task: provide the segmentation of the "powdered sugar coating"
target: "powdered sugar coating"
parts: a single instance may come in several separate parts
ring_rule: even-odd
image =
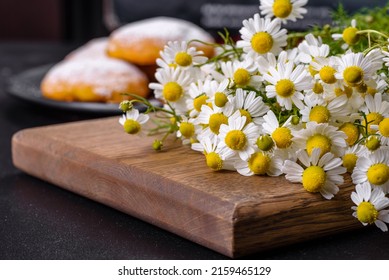
[[[103,37],[99,38],[96,38],[91,40],[84,45],[76,49],[69,54],[67,55],[65,59],[88,59],[95,58],[108,57],[107,53],[108,39],[107,37]]]
[[[146,81],[147,79],[144,73],[134,66],[121,60],[101,57],[102,58],[86,59],[74,59],[62,61],[49,70],[45,77],[45,82],[50,84],[65,83],[71,85],[89,85],[93,87],[96,94],[109,97],[114,92],[121,92],[125,91],[129,83],[133,83],[139,81],[139,80]]]
[[[181,19],[166,17],[157,17],[149,19],[143,20],[127,24],[112,32],[111,37],[112,39],[120,41],[126,44],[131,44],[138,39],[147,38],[156,38],[167,41],[188,41],[194,39],[209,42],[213,42],[212,36],[198,26],[190,22]]]

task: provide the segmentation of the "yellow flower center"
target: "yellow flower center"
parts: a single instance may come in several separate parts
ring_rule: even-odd
[[[181,133],[185,138],[189,138],[193,136],[195,131],[195,128],[193,124],[188,122],[181,122],[179,129],[179,130]]]
[[[326,180],[326,174],[322,167],[316,166],[310,166],[304,170],[302,177],[302,182],[304,189],[310,192],[314,193],[319,192],[324,185]]]
[[[245,134],[240,130],[232,130],[227,133],[225,140],[226,145],[233,150],[242,150],[246,145],[247,139]]]
[[[387,182],[389,178],[389,168],[386,164],[382,163],[378,163],[371,166],[369,168],[367,172],[367,178],[369,182],[375,185],[381,185]]]
[[[293,95],[295,91],[295,87],[293,82],[291,80],[287,79],[282,79],[278,81],[275,87],[276,91],[276,93],[280,96],[285,98],[289,97]]]
[[[262,135],[257,139],[256,144],[259,149],[263,151],[268,151],[272,149],[274,145],[274,143],[272,139],[269,135]]]
[[[215,105],[218,107],[224,107],[228,100],[227,95],[221,92],[216,92],[215,95]]]
[[[380,141],[377,137],[373,136],[371,136],[366,140],[365,145],[370,151],[374,151],[378,149],[381,145]]]
[[[380,132],[382,136],[387,137],[389,137],[389,118],[386,118],[382,120],[379,124],[379,132]]]
[[[206,154],[206,162],[207,166],[216,171],[217,171],[221,170],[223,166],[223,162],[219,155],[217,153],[213,152]]]
[[[356,164],[357,159],[358,159],[357,155],[350,153],[349,154],[345,154],[343,157],[343,165],[347,170],[350,173],[352,173]]]
[[[207,96],[208,95],[203,94],[198,96],[193,100],[193,105],[195,110],[199,112],[201,111],[201,107],[206,104]]]
[[[141,128],[141,125],[136,121],[132,119],[127,119],[124,123],[123,127],[124,127],[125,132],[127,132],[129,134],[135,134],[139,132]]]
[[[336,71],[333,67],[329,66],[325,66],[321,68],[319,72],[320,78],[322,81],[328,84],[332,84],[336,82],[336,80],[335,75]]]
[[[192,64],[192,56],[185,52],[178,52],[175,56],[175,63],[180,66],[184,67],[188,66]]]
[[[330,113],[328,109],[326,107],[318,105],[312,108],[309,115],[309,119],[310,121],[314,121],[318,123],[326,123],[329,121],[330,117]]]
[[[312,77],[316,75],[318,72],[318,71],[314,69],[315,68],[311,65],[309,65],[308,69],[310,74],[311,74]],[[314,61],[313,59],[312,61]]]
[[[374,134],[376,131],[377,130],[371,129],[371,124],[378,125],[384,118],[381,114],[374,112],[367,114],[366,117],[368,125],[368,131],[370,134]],[[363,125],[366,126],[366,124],[365,120],[362,121]]]
[[[242,68],[238,68],[234,73],[233,77],[234,81],[238,86],[242,87],[247,86],[250,81],[250,74],[247,70]]]
[[[339,130],[344,132],[346,135],[347,136],[346,141],[349,146],[351,146],[358,140],[359,136],[359,130],[357,126],[351,123],[344,123],[339,129]]]
[[[324,92],[324,89],[321,83],[317,82],[316,82],[313,87],[312,89],[315,94],[320,94]]]
[[[306,148],[308,155],[311,155],[312,151],[316,148],[320,148],[320,157],[324,155],[326,153],[331,151],[332,144],[330,139],[326,136],[321,134],[315,134],[307,139]]]
[[[163,90],[163,96],[166,100],[170,102],[174,102],[180,99],[183,93],[183,89],[182,88],[178,83],[174,82],[169,82],[165,84]]]
[[[343,39],[348,45],[352,45],[356,44],[359,40],[360,37],[358,33],[357,35],[358,29],[354,27],[348,27],[346,28],[345,28],[342,35]]]
[[[280,128],[276,128],[272,134],[272,137],[278,148],[285,148],[289,147],[292,143],[292,139],[293,137],[291,132],[289,128],[283,127],[278,127]]]
[[[293,7],[290,1],[291,0],[275,0],[272,9],[273,7],[273,12],[275,16],[275,17],[282,18],[287,18],[290,14],[292,11]]]
[[[339,87],[334,89],[335,95],[338,97],[344,94],[349,98],[352,96],[353,90],[351,87],[345,86],[344,85],[344,89],[340,88]]]
[[[209,122],[209,126],[211,131],[216,134],[219,134],[219,131],[221,124],[228,124],[228,119],[224,114],[220,113],[215,113],[210,116]]]
[[[254,34],[251,40],[251,45],[254,51],[261,54],[264,54],[268,52],[272,49],[273,45],[273,39],[271,35],[266,32],[262,32],[262,31]]]
[[[344,80],[351,86],[356,86],[363,81],[364,74],[363,69],[357,66],[350,66],[346,68],[343,73]]]
[[[251,122],[252,122],[252,118],[250,114],[247,110],[243,109],[239,109],[239,110],[241,114],[241,116],[245,116],[246,118],[246,120],[245,125],[246,125]]]
[[[378,216],[378,212],[372,203],[364,201],[359,204],[356,211],[357,213],[357,217],[360,222],[365,223],[371,224],[375,222],[377,220]]]
[[[256,152],[258,153],[254,153],[250,158],[248,162],[248,166],[249,168],[254,174],[259,175],[265,175],[268,171],[270,167],[271,160],[270,160],[269,156],[266,155],[260,152]]]
[[[373,96],[377,93],[377,89],[372,87],[367,87],[366,93],[372,96]]]

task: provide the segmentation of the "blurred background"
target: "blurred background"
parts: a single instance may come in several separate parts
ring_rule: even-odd
[[[0,41],[18,41],[22,40],[35,41],[47,41],[77,43],[83,43],[92,38],[107,36],[113,30],[125,23],[156,16],[169,16],[181,18],[194,22],[215,35],[225,27],[231,30],[233,34],[237,34],[243,19],[250,17],[258,11],[259,0],[194,0],[190,1],[174,0],[46,0],[0,0]],[[336,8],[339,2],[343,3],[346,9],[351,12],[363,6],[374,6],[387,4],[388,0],[372,0],[368,1],[348,0],[339,1],[319,0],[309,0],[308,6],[309,12],[307,18],[287,27],[293,29],[303,29],[313,24],[324,24],[329,22],[331,8]]]

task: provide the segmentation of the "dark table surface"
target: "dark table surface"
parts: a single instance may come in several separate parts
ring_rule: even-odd
[[[11,156],[11,138],[14,133],[25,128],[96,118],[107,116],[102,114],[62,110],[37,105],[16,98],[7,92],[9,78],[29,69],[50,63],[57,62],[76,46],[47,43],[22,43],[0,42],[0,259],[181,259],[227,259],[226,257],[199,245],[130,216],[25,174],[13,166]],[[357,231],[333,235],[328,237],[277,249],[249,256],[248,259],[389,259],[389,235],[374,227],[369,227]]]

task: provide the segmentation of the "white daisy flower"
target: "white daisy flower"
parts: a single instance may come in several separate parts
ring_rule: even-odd
[[[357,23],[355,19],[352,19],[351,22],[351,26],[348,27],[344,29],[342,34],[336,33],[337,34],[332,34],[332,38],[335,40],[338,40],[343,39],[344,43],[345,42],[342,46],[342,49],[347,49],[351,46],[355,45],[359,40],[360,39],[360,35],[357,32],[360,30],[356,27]]]
[[[159,68],[156,73],[155,77],[158,83],[150,83],[149,86],[150,89],[154,90],[154,94],[157,99],[162,99],[168,102],[173,107],[177,110],[179,114],[185,114],[187,110],[186,107],[186,101],[188,88],[190,84],[193,80],[192,76],[187,73],[179,68],[174,69],[172,68]]]
[[[235,97],[231,101],[234,106],[235,110],[239,110],[242,116],[246,116],[246,123],[254,122],[255,124],[260,125],[263,121],[262,116],[266,114],[269,110],[268,106],[264,104],[261,96],[256,97],[256,92],[252,91],[248,91],[238,88],[236,91]]]
[[[254,17],[243,21],[243,27],[239,30],[242,36],[242,40],[238,41],[237,44],[238,47],[242,47],[244,52],[248,54],[251,57],[261,56],[266,54],[270,52],[277,55],[282,51],[282,47],[286,46],[287,42],[287,29],[281,29],[281,21],[278,19],[274,19],[272,20],[268,18],[265,19],[260,17],[259,14],[255,14]]]
[[[302,129],[294,133],[294,139],[296,146],[300,149],[305,149],[310,156],[312,152],[316,147],[320,149],[322,155],[328,152],[330,152],[338,156],[342,155],[344,150],[347,146],[345,139],[346,139],[346,135],[343,131],[339,131],[337,127],[329,125],[328,123],[324,123],[308,122],[305,129]]]
[[[228,85],[228,81],[227,79],[220,83],[220,84],[216,81],[209,78],[206,79],[198,80],[197,83],[193,83],[192,82],[188,90],[189,96],[186,100],[186,105],[191,117],[197,116],[201,110],[202,105],[205,105],[210,102],[214,99],[214,96],[217,92],[224,95],[227,103],[227,94],[226,90]]]
[[[354,211],[352,215],[356,218],[365,226],[369,224],[374,224],[384,232],[388,231],[388,226],[384,223],[389,223],[389,210],[382,210],[389,206],[389,198],[385,197],[385,194],[379,189],[374,189],[372,190],[370,185],[366,183],[356,185],[356,192],[352,192],[351,197],[352,201],[358,206],[353,206],[350,208]]]
[[[255,87],[259,87],[262,81],[262,77],[258,75],[258,71],[256,65],[252,59],[246,59],[243,61],[236,61],[238,60],[223,62],[221,64],[221,73],[216,71],[212,73],[215,79],[221,81],[225,79],[230,79],[229,87],[233,87],[234,85],[237,87],[245,87],[250,86]]]
[[[336,98],[329,102],[322,100],[312,100],[306,96],[304,100],[306,105],[300,112],[302,116],[302,121],[305,122],[313,121],[319,123],[329,123],[333,125],[337,123],[341,123],[345,122],[349,120],[350,111],[347,105],[348,100],[346,96],[343,95]]]
[[[261,14],[267,17],[275,17],[281,19],[284,24],[289,20],[294,22],[297,19],[303,18],[303,14],[307,14],[307,9],[302,7],[307,4],[308,0],[261,0],[259,8],[261,10]]]
[[[216,137],[212,138],[212,139],[208,137],[204,137],[197,143],[192,144],[192,149],[200,152],[204,153],[206,159],[206,163],[208,167],[215,171],[223,170],[235,170],[233,165],[235,153],[229,149],[223,148],[220,144],[220,140]]]
[[[382,64],[382,56],[381,51],[377,50],[375,51],[371,51],[368,55],[364,56],[363,53],[356,53],[350,52],[345,54],[340,57],[335,57],[336,63],[338,66],[338,71],[335,75],[336,78],[345,81],[345,83],[352,87],[357,86],[373,78],[377,71],[381,68]]]
[[[380,121],[378,125],[373,126],[373,125],[371,126],[374,131],[375,129],[377,134],[378,134],[382,145],[389,146],[389,118],[387,117]]]
[[[293,142],[294,144],[293,131],[293,126],[291,122],[292,117],[288,118],[286,122],[281,125],[278,120],[273,111],[270,110],[263,118],[265,122],[262,124],[263,130],[262,132],[270,135],[277,149],[285,149],[293,153],[294,151]]]
[[[311,71],[312,71],[317,74],[314,75],[315,79],[319,79],[324,83],[329,84],[333,84],[337,82],[337,79],[335,74],[337,73],[337,67],[335,59],[332,57],[317,57],[311,61],[310,66]]]
[[[355,146],[348,147],[345,151],[343,156],[342,157],[342,162],[343,160],[342,166],[344,166],[347,170],[347,172],[351,174],[353,171],[356,165],[357,159],[365,155],[365,152],[362,146],[360,145],[353,145]]]
[[[205,126],[207,127],[203,130],[209,130],[209,132],[214,135],[219,135],[220,126],[223,124],[228,124],[228,119],[234,112],[234,107],[231,103],[227,103],[224,107],[220,107],[214,106],[211,107],[207,105],[202,105],[201,110],[199,114],[193,123]]]
[[[230,150],[234,151],[242,160],[247,160],[251,154],[255,152],[254,148],[254,144],[257,139],[259,135],[259,128],[255,124],[251,122],[246,125],[246,117],[241,115],[239,111],[236,112],[228,118],[228,125],[223,123],[220,127],[220,132],[218,136],[220,138],[222,147],[226,147]]]
[[[177,137],[182,139],[183,143],[184,144],[188,144],[192,142],[190,141],[196,140],[196,135],[200,133],[201,129],[200,125],[195,125],[194,123],[194,119],[192,118],[188,118],[185,116],[181,116],[180,119],[181,120],[177,122],[178,129],[177,133]]]
[[[276,97],[277,101],[280,105],[284,107],[288,110],[291,110],[293,103],[297,107],[301,109],[305,106],[302,101],[305,98],[301,91],[305,90],[310,89],[312,80],[306,71],[303,65],[299,65],[294,68],[294,64],[291,60],[285,64],[279,63],[276,68],[272,67],[269,68],[269,73],[265,73],[263,76],[264,80],[271,84],[266,86],[266,93],[267,97],[271,98]]]
[[[323,197],[330,200],[339,190],[338,186],[344,183],[343,175],[347,169],[341,166],[342,162],[340,158],[335,157],[332,153],[326,153],[320,157],[321,153],[320,149],[314,149],[309,157],[305,150],[301,151],[298,156],[298,159],[301,165],[293,161],[287,160],[284,165],[283,171],[287,180],[298,183],[301,183],[306,191],[314,193],[320,192]]]
[[[364,102],[364,98],[363,97],[358,91],[356,87],[352,87],[344,84],[343,81],[338,81],[333,84],[323,84],[324,93],[323,96],[325,100],[330,101],[334,99],[339,96],[344,95],[348,98],[348,102],[347,102],[351,109],[352,113],[355,113],[359,111]]]
[[[385,118],[389,117],[389,102],[385,101],[382,100],[382,94],[377,92],[374,96],[374,97],[370,95],[366,95],[365,100],[365,106],[359,109],[364,113],[366,117],[366,121],[364,120],[362,121],[362,125],[366,126],[367,125],[369,134],[373,134],[377,131],[371,127],[374,125],[379,125],[380,122]],[[367,120],[367,124],[366,123]]]
[[[123,127],[125,131],[129,134],[136,134],[140,132],[141,130],[142,125],[146,123],[149,119],[149,115],[144,114],[139,112],[137,109],[133,108],[122,115],[122,116],[119,120],[119,122]]]
[[[356,165],[352,174],[352,179],[354,184],[361,184],[367,181],[373,188],[381,188],[387,194],[389,190],[389,150],[380,150],[373,153],[369,154],[362,157],[358,158]]]
[[[181,42],[175,41],[174,42],[170,41],[164,48],[164,50],[160,52],[160,57],[156,61],[157,65],[164,68],[167,67],[181,67],[185,68],[191,66],[205,63],[208,59],[202,51],[197,51],[195,47],[189,47],[186,41]]]
[[[330,49],[328,45],[327,44],[323,44],[322,41],[321,37],[316,37],[312,34],[310,33],[305,36],[305,40],[304,40],[298,45],[298,49],[299,53],[297,57],[297,60],[303,63],[309,63],[314,59],[318,57],[327,57],[329,54]]]
[[[283,164],[284,160],[274,154],[258,151],[252,154],[246,161],[239,159],[235,161],[234,166],[238,173],[245,176],[260,175],[278,176],[282,174]]]

